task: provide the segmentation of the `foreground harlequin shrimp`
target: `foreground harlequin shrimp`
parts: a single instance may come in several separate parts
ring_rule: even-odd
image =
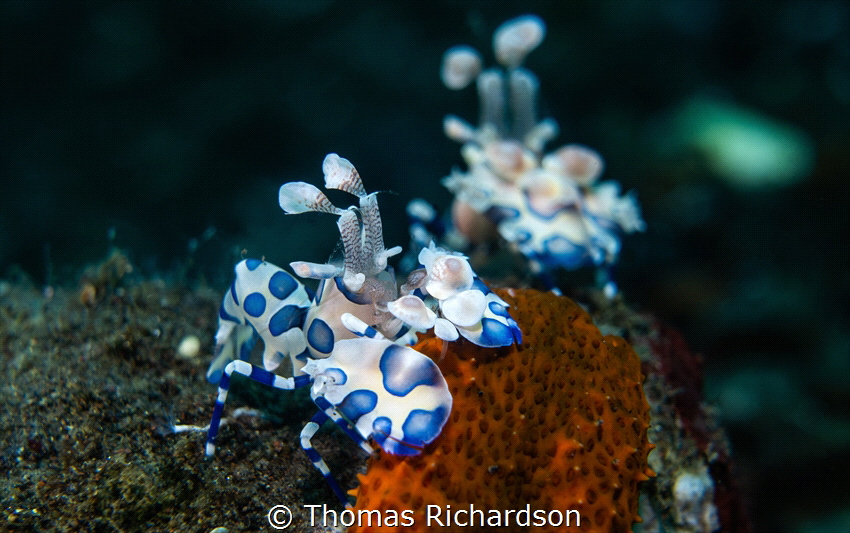
[[[287,183],[280,188],[279,203],[286,213],[321,212],[336,215],[344,249],[342,265],[295,262],[290,265],[298,276],[321,280],[314,296],[289,273],[269,263],[249,258],[236,266],[236,278],[222,303],[216,340],[216,356],[206,376],[220,386],[208,433],[205,455],[213,455],[233,372],[272,387],[286,390],[311,385],[311,395],[320,410],[301,432],[301,446],[346,506],[349,501],[310,442],[324,420],[332,419],[363,449],[371,453],[370,438],[386,452],[399,455],[416,455],[439,435],[451,411],[452,399],[442,374],[431,359],[405,345],[417,340],[414,332],[433,328],[447,342],[463,337],[484,347],[504,346],[521,341],[522,335],[503,302],[476,277],[465,257],[432,245],[420,252],[422,268],[410,274],[400,292],[387,259],[401,251],[399,247],[384,249],[381,220],[375,193],[367,194],[353,164],[331,153],[324,160],[325,187],[349,192],[358,198],[358,206],[340,210],[318,188],[303,182]],[[264,342],[263,369],[247,362],[257,338]],[[292,360],[292,377],[282,377],[272,373],[287,356]]]

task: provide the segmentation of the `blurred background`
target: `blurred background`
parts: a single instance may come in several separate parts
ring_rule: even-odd
[[[286,218],[277,205],[277,188],[286,181],[321,183],[324,154],[336,152],[355,163],[369,190],[380,190],[388,246],[408,244],[404,205],[419,196],[445,209],[452,199],[438,181],[462,162],[457,145],[441,133],[444,114],[478,120],[475,91],[448,91],[439,80],[442,52],[455,44],[470,44],[492,65],[491,35],[496,26],[517,15],[535,13],[547,21],[548,36],[525,64],[541,79],[541,114],[558,120],[562,132],[551,148],[574,141],[597,149],[607,161],[605,176],[637,191],[649,229],[626,239],[617,276],[627,303],[678,326],[706,363],[706,398],[727,428],[757,531],[846,531],[850,529],[850,281],[848,274],[850,137],[850,2],[836,0],[494,1],[373,2],[337,0],[281,1],[46,2],[0,1],[0,279],[39,286],[75,286],[85,265],[99,262],[116,246],[130,257],[137,275],[225,288],[241,252],[283,265],[293,260],[326,261],[338,237],[334,219],[315,214]]]

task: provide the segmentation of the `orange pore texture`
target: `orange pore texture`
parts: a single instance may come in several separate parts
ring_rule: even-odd
[[[381,452],[372,459],[359,487],[350,492],[357,497],[355,511],[397,511],[400,525],[406,524],[401,511],[413,510],[411,531],[480,531],[481,514],[474,515],[475,521],[464,527],[470,516],[463,512],[457,517],[459,525],[447,526],[446,507],[469,510],[471,504],[484,512],[484,527],[500,525],[499,531],[564,531],[566,524],[537,526],[523,515],[510,514],[508,528],[504,522],[505,510],[530,510],[556,511],[578,510],[581,531],[626,532],[637,517],[638,483],[654,473],[647,467],[649,408],[641,386],[642,378],[638,357],[622,338],[601,334],[584,310],[567,298],[531,290],[499,290],[524,334],[523,345],[490,350],[463,340],[451,343],[442,361],[443,342],[429,335],[414,348],[438,361],[454,399],[452,413],[441,435],[418,456],[402,457]],[[363,522],[348,531],[388,531],[396,528]],[[441,507],[441,524],[426,520],[427,505]],[[502,523],[494,522],[490,510],[501,512]],[[573,527],[577,526],[574,512],[570,515]]]

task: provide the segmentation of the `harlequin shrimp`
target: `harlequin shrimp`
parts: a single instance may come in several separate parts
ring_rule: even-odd
[[[415,332],[434,328],[435,334],[448,342],[462,337],[484,347],[506,346],[522,340],[521,332],[507,310],[509,306],[476,277],[465,257],[430,245],[419,252],[421,267],[410,274],[400,289],[387,259],[400,252],[400,246],[385,250],[376,193],[367,194],[355,167],[347,160],[330,153],[323,162],[326,189],[340,189],[358,198],[358,206],[339,209],[317,187],[300,181],[282,185],[279,195],[280,206],[288,215],[312,211],[336,215],[345,256],[340,264],[321,264],[298,261],[289,265],[299,277],[320,280],[314,296],[295,277],[275,265],[252,258],[236,265],[236,277],[221,305],[214,358],[206,377],[220,386],[206,441],[206,456],[213,456],[232,374],[237,373],[270,387],[286,390],[309,386],[319,411],[301,431],[301,446],[345,506],[349,500],[310,441],[325,420],[331,419],[367,452],[373,451],[369,438],[388,454],[416,455],[439,435],[451,411],[452,399],[440,370],[431,359],[407,346],[416,340]],[[263,367],[251,365],[248,361],[257,339],[263,341]],[[282,377],[273,372],[288,358],[292,365],[292,377]]]
[[[457,91],[476,81],[480,105],[480,126],[476,128],[455,116],[446,117],[443,128],[448,137],[463,144],[461,152],[468,167],[466,173],[455,169],[442,183],[456,196],[451,210],[453,231],[444,237],[447,242],[476,244],[500,236],[525,256],[534,272],[545,273],[560,266],[571,270],[590,265],[600,268],[605,279],[602,284],[609,295],[616,293],[616,286],[606,273],[618,258],[621,234],[644,230],[645,225],[633,193],[621,196],[616,182],[596,182],[604,168],[603,159],[592,149],[574,144],[564,146],[549,154],[543,154],[543,147],[558,134],[558,125],[553,119],[537,120],[536,101],[539,84],[533,73],[521,66],[526,56],[541,43],[545,35],[545,24],[537,16],[527,15],[506,22],[495,31],[493,41],[495,56],[502,68],[483,69],[480,53],[468,46],[455,46],[445,53],[441,74],[444,85]],[[407,209],[414,223],[411,232],[414,242],[423,246],[442,231],[435,211],[417,199]]]

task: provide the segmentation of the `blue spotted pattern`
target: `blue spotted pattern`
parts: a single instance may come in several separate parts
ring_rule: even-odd
[[[383,384],[387,392],[397,396],[405,396],[416,387],[420,385],[431,386],[438,386],[443,379],[438,367],[428,357],[412,357],[410,353],[419,354],[407,348],[393,344],[386,348],[381,358],[379,366],[383,376]]]
[[[259,317],[265,312],[266,304],[266,298],[261,294],[257,292],[250,294],[245,298],[243,308],[247,314],[253,317]]]
[[[342,385],[346,383],[348,378],[346,373],[342,369],[336,368],[329,368],[325,370],[325,374],[329,377],[333,379],[336,385]]]
[[[392,432],[392,422],[389,417],[382,416],[376,418],[373,423],[372,429],[373,431],[373,437],[379,445],[383,443]]]
[[[285,358],[290,357],[296,375],[304,363],[296,357],[304,350],[303,341],[297,337],[304,324],[304,319],[311,302],[308,291],[292,276],[273,264],[255,259],[245,259],[235,266],[236,277],[223,299],[219,314],[219,328],[216,334],[215,358],[208,369],[207,377],[212,383],[217,383],[225,366],[231,361],[240,359],[247,360],[258,337],[264,341],[263,364],[267,370],[275,369]]]
[[[307,342],[312,348],[321,353],[329,354],[333,350],[334,342],[334,333],[327,323],[320,319],[314,319],[307,332]]]
[[[431,411],[419,409],[412,410],[405,421],[402,427],[404,436],[403,439],[404,444],[416,447],[423,447],[437,437],[441,431],[444,424],[448,417],[449,413],[446,407],[441,406]],[[420,453],[419,449],[415,451],[414,455]]]
[[[293,327],[296,327],[300,325],[305,313],[305,309],[295,305],[287,305],[276,312],[269,320],[269,332],[274,336],[278,336]]]
[[[281,270],[272,275],[269,280],[268,287],[270,293],[275,297],[281,300],[284,300],[298,288],[299,284],[292,276],[285,271]]]
[[[488,306],[491,312],[496,315],[506,317],[510,317],[506,307],[500,303],[495,301],[491,301]]]
[[[361,390],[352,391],[336,406],[338,411],[349,421],[356,422],[361,416],[374,410],[375,406],[377,405],[378,397],[376,393],[370,390]]]

